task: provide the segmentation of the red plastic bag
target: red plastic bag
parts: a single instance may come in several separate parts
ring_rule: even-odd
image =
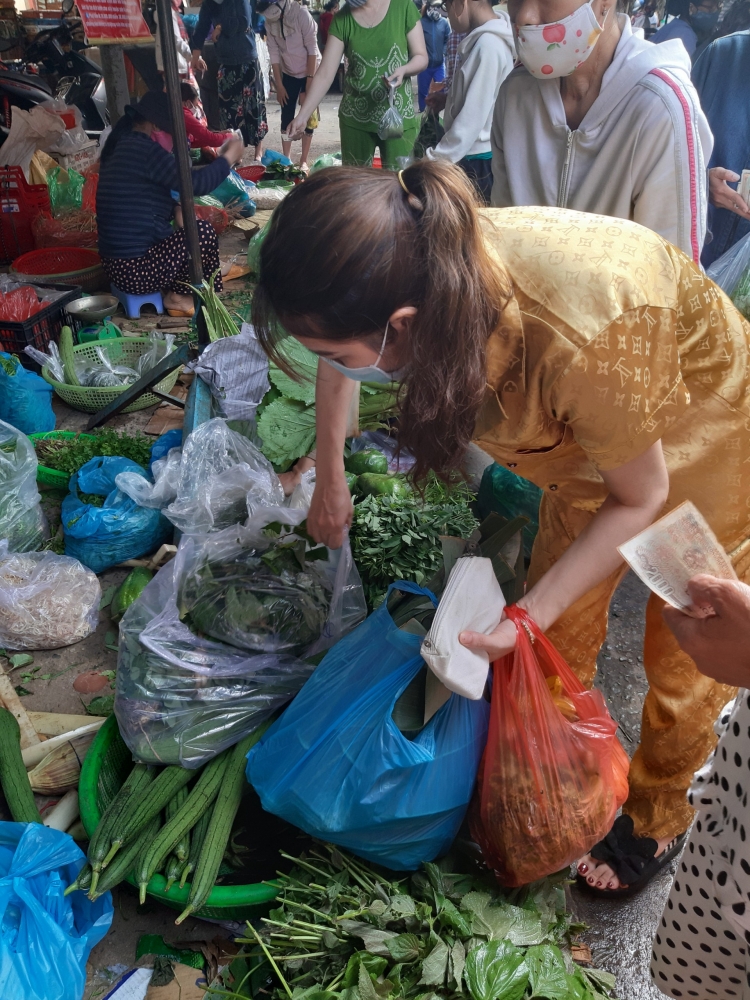
[[[41,248],[68,246],[94,248],[98,247],[98,234],[96,214],[87,208],[68,213],[56,220],[51,215],[44,213],[37,215],[32,222],[32,230],[36,247]]]
[[[24,321],[40,310],[42,306],[34,289],[30,286],[22,286],[7,293],[0,293],[0,320],[19,322]]]
[[[225,231],[229,224],[230,220],[227,212],[215,206],[196,205],[195,208],[196,217],[209,222],[213,227],[219,236]]]
[[[617,811],[627,797],[629,761],[616,736],[616,727],[599,690],[586,690],[551,642],[523,610],[514,605],[505,610],[518,629],[515,651],[495,663],[488,741],[469,818],[471,833],[503,886],[521,886],[560,870],[584,855],[609,832]]]

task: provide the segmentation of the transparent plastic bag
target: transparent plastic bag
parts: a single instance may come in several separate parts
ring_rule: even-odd
[[[426,669],[419,652],[421,638],[396,626],[385,600],[367,620],[332,648],[289,708],[248,754],[247,778],[259,794],[265,810],[279,816],[317,838],[336,843],[373,862],[398,870],[413,870],[446,852],[456,837],[469,804],[486,739],[489,709],[486,700],[471,701],[454,693],[410,739],[394,722],[394,705]],[[429,606],[437,603],[431,592],[403,580],[393,585],[397,590],[424,597]]]
[[[39,364],[42,368],[47,367],[52,378],[61,383],[65,382],[63,365],[57,344],[52,340],[48,345],[48,353],[45,353],[31,346],[26,346],[24,350],[26,354]]]
[[[214,418],[197,427],[189,436],[183,447],[179,482],[175,499],[164,511],[164,515],[182,532],[202,534],[227,528],[245,521],[248,515],[247,495],[252,489],[262,490],[280,505],[283,501],[283,489],[271,464],[247,438],[229,428],[223,418]]]
[[[138,377],[142,377],[145,373],[153,368],[168,355],[174,351],[175,334],[163,334],[156,331],[149,331],[148,338],[151,342],[149,347],[138,359],[136,366]]]
[[[53,217],[57,218],[70,211],[77,211],[82,208],[83,196],[83,189],[86,179],[74,169],[65,170],[58,166],[48,174],[47,179],[50,201]]]
[[[7,540],[0,540],[0,646],[13,650],[54,649],[73,644],[89,635],[98,626],[101,589],[97,576],[74,559],[49,552],[31,553],[9,553]]]
[[[600,690],[586,690],[554,646],[526,613],[515,605],[506,609],[507,616],[516,623],[517,639],[515,651],[495,663],[489,735],[469,819],[471,833],[502,886],[521,886],[561,870],[584,854],[609,832],[618,810],[628,796],[628,759],[616,736],[617,725],[610,716]]]
[[[180,479],[182,448],[172,448],[167,455],[152,462],[151,469],[153,484],[144,476],[134,471],[121,472],[115,477],[116,487],[142,507],[161,510],[170,504],[176,497]]]
[[[378,135],[380,139],[384,141],[402,138],[404,134],[404,124],[403,119],[394,104],[395,95],[397,90],[397,85],[393,83],[389,83],[389,106],[383,115],[378,128]]]
[[[708,267],[707,276],[718,285],[731,298],[735,305],[746,318],[750,318],[750,234],[747,234]]]
[[[0,539],[7,539],[10,552],[23,552],[36,550],[48,536],[48,526],[40,504],[41,499],[36,483],[38,461],[33,445],[29,438],[14,427],[0,420]]]
[[[51,405],[52,387],[38,375],[24,368],[17,357],[0,351],[0,418],[26,434],[48,432],[55,428],[56,418]]]
[[[121,623],[115,711],[123,737],[137,760],[196,768],[258,727],[278,709],[295,696],[313,671],[312,665],[285,651],[251,652],[195,633],[180,617],[177,601],[184,580],[208,553],[242,552],[249,545],[263,544],[262,528],[279,516],[298,523],[305,512],[269,510],[249,529],[234,529],[206,537],[183,538],[175,559],[161,570],[127,611]],[[328,617],[318,641],[310,645],[312,651],[334,643],[343,630],[353,627],[365,612],[359,578],[348,548],[331,554],[326,569],[332,582]]]
[[[104,347],[96,344],[95,350],[100,364],[87,368],[81,380],[82,384],[89,387],[111,387],[132,385],[140,377],[138,371],[128,366],[120,365],[113,365]]]
[[[315,161],[310,169],[311,174],[319,170],[331,167],[342,166],[342,157],[340,152],[333,154],[324,154],[317,159]]]
[[[97,574],[128,559],[136,559],[153,553],[172,537],[172,527],[159,511],[141,507],[117,488],[116,477],[121,472],[135,472],[145,475],[145,470],[135,462],[121,457],[93,457],[70,479],[70,491],[63,501],[61,512],[66,554],[78,559]],[[84,502],[79,495],[79,490],[83,493],[105,497],[102,506]]]
[[[2,822],[0,826],[0,912],[4,913],[0,938],[0,995],[6,1000],[81,1000],[85,992],[87,959],[91,950],[105,935],[113,921],[112,895],[107,891],[92,903],[82,891],[65,896],[65,889],[74,882],[85,860],[84,854],[69,835],[39,824]]]

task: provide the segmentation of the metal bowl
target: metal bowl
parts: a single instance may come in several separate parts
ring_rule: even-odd
[[[67,312],[78,319],[86,321],[99,321],[115,313],[120,303],[118,299],[112,294],[97,294],[99,295],[83,296],[70,303],[65,307]]]

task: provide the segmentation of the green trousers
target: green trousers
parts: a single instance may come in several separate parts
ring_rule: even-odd
[[[381,140],[376,131],[371,132],[352,127],[340,122],[342,162],[346,166],[371,166],[375,150],[379,148],[383,168],[394,170],[400,168],[396,158],[411,156],[418,131],[418,125],[415,121],[413,127],[408,124],[402,138],[391,140]]]

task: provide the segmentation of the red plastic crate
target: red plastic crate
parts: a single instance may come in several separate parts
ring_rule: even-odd
[[[0,351],[18,355],[23,361],[24,366],[32,368],[36,367],[30,358],[23,353],[25,346],[33,346],[42,351],[46,351],[50,340],[58,344],[60,331],[64,325],[73,325],[65,309],[66,305],[81,295],[81,286],[49,285],[36,282],[35,287],[46,288],[59,292],[65,292],[57,300],[22,322],[0,320]]]
[[[32,220],[42,212],[51,213],[48,185],[28,185],[20,166],[0,167],[0,263],[10,263],[21,254],[36,249],[32,231]]]

